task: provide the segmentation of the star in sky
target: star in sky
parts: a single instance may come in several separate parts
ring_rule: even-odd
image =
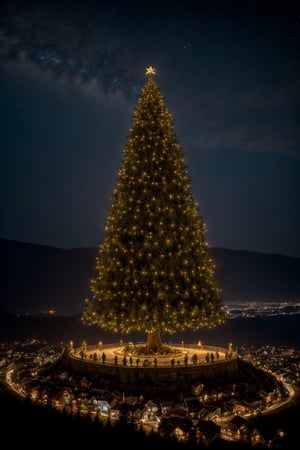
[[[146,16],[140,8],[128,8],[128,2],[113,0],[99,2],[78,0],[70,5],[68,0],[56,2],[8,0],[0,3],[0,32],[2,45],[0,49],[0,95],[2,107],[0,111],[0,202],[1,206],[0,237],[66,248],[96,246],[99,240],[99,232],[104,226],[118,168],[136,105],[145,81],[155,77],[173,119],[175,132],[182,147],[192,184],[193,193],[207,225],[207,240],[210,246],[300,256],[299,175],[300,171],[299,98],[299,13],[290,2],[279,0],[275,2],[216,2],[209,0],[190,2],[179,0],[151,1]]]

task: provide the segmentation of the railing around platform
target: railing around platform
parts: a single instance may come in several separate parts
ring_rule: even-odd
[[[220,364],[238,358],[237,352],[233,351],[232,347],[226,348],[196,344],[187,344],[183,343],[177,344],[165,344],[174,351],[172,354],[149,353],[145,354],[134,354],[135,345],[145,345],[145,343],[134,343],[130,342],[125,344],[123,342],[103,344],[102,341],[96,345],[90,345],[84,344],[76,348],[72,345],[69,346],[69,353],[71,357],[89,363],[113,366],[121,366],[125,368],[139,367],[142,368],[157,368],[162,367],[166,368],[183,367],[189,367],[197,365],[206,365]],[[132,344],[132,352],[129,350]]]

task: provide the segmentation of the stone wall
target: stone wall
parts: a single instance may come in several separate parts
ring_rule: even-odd
[[[66,354],[61,363],[62,368],[69,371],[88,378],[95,386],[110,389],[117,389],[128,394],[142,393],[155,394],[177,392],[191,392],[192,386],[202,383],[206,385],[211,384],[221,385],[236,380],[238,376],[239,367],[238,358],[209,364],[200,364],[184,366],[166,367],[138,367],[108,365],[79,359]]]

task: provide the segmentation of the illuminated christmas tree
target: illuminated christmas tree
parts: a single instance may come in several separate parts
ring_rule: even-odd
[[[147,332],[147,350],[159,351],[163,348],[161,338],[162,333],[173,333],[188,329],[195,330],[220,324],[226,319],[220,290],[215,279],[215,267],[204,236],[205,226],[191,191],[191,181],[185,164],[182,150],[175,135],[171,115],[165,105],[164,99],[154,78],[155,69],[151,66],[146,69],[147,81],[141,92],[135,112],[127,143],[123,150],[123,157],[106,224],[104,238],[100,245],[96,263],[96,276],[91,282],[91,297],[86,300],[86,309],[82,317],[85,322],[93,323],[103,329],[122,333]]]

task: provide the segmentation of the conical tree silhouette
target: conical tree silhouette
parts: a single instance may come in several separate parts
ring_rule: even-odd
[[[104,238],[99,248],[96,265],[96,276],[91,282],[91,297],[86,300],[86,308],[82,317],[84,321],[96,324],[103,329],[122,333],[147,332],[147,350],[158,351],[162,350],[161,333],[172,333],[188,329],[194,330],[222,323],[227,318],[222,303],[222,297],[215,278],[215,268],[204,235],[204,224],[191,191],[191,182],[179,143],[174,132],[171,115],[165,105],[164,99],[154,78],[155,70],[150,66],[146,71],[147,81],[141,92],[135,112],[127,143],[123,151],[123,157],[107,220]]]

